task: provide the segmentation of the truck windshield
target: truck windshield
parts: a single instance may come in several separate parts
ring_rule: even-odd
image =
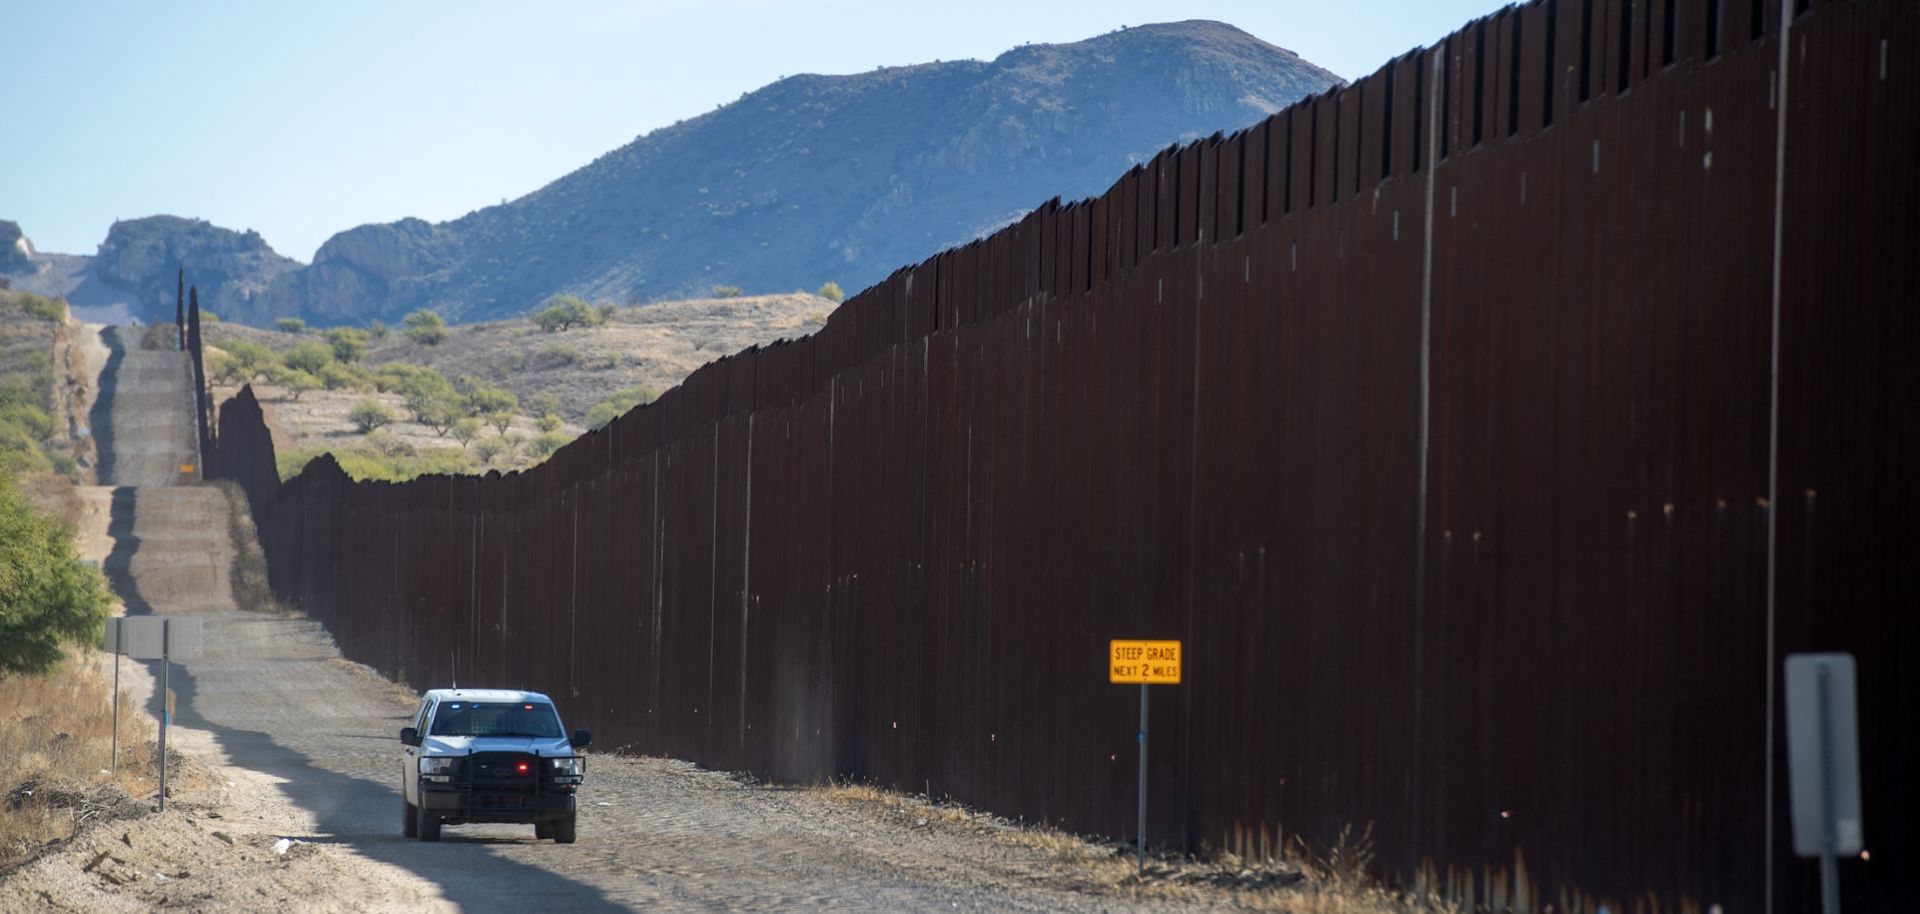
[[[553,738],[561,736],[562,732],[557,715],[550,704],[539,702],[448,702],[442,704],[436,713],[431,729],[431,736],[468,736],[473,737],[506,736]]]

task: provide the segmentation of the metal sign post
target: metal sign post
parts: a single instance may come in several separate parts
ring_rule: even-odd
[[[104,648],[115,651],[115,728],[113,750],[117,764],[117,742],[119,691],[118,687],[119,657],[123,654],[136,659],[161,661],[161,726],[158,739],[160,792],[157,806],[164,812],[167,784],[166,745],[171,721],[170,668],[172,659],[198,657],[203,643],[203,624],[199,616],[170,617],[154,616],[112,618],[106,627]]]
[[[1820,858],[1823,914],[1840,914],[1837,857],[1860,854],[1865,846],[1858,768],[1858,751],[1854,658],[1846,653],[1794,654],[1785,659],[1786,704],[1793,843],[1798,856]]]
[[[1139,728],[1136,735],[1139,748],[1137,809],[1137,852],[1139,871],[1144,874],[1147,824],[1148,778],[1148,687],[1153,684],[1176,685],[1181,682],[1181,641],[1111,640],[1110,645],[1109,675],[1111,684],[1140,684]]]

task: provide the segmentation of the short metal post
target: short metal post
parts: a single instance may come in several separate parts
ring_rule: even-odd
[[[1833,752],[1831,743],[1830,682],[1830,667],[1822,663],[1817,669],[1816,678],[1817,685],[1822,805],[1824,812],[1824,838],[1820,863],[1822,902],[1822,914],[1840,914],[1837,866],[1837,827],[1834,803]]]
[[[1139,746],[1139,767],[1137,839],[1139,873],[1145,873],[1145,850],[1147,838],[1148,762],[1148,685],[1143,682],[1140,686],[1140,719],[1137,739]]]
[[[163,721],[158,740],[159,756],[159,791],[158,808],[162,813],[165,809],[167,788],[167,736],[170,719],[169,699],[170,695],[169,677],[170,669],[169,649],[170,633],[170,620],[163,618],[162,641],[162,668],[163,672],[161,697]]]

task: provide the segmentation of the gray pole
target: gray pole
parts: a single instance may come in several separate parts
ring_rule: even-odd
[[[1140,687],[1140,720],[1137,738],[1139,746],[1139,766],[1137,844],[1139,868],[1143,875],[1145,867],[1144,860],[1147,838],[1148,758],[1148,685],[1143,682]]]
[[[1823,663],[1817,669],[1816,679],[1817,683],[1821,782],[1824,835],[1820,865],[1823,914],[1839,914],[1837,859],[1837,830],[1835,820],[1831,726],[1829,702],[1830,684],[1830,668]]]
[[[158,810],[164,813],[167,788],[167,767],[166,763],[167,743],[167,734],[170,723],[169,698],[170,688],[168,684],[170,669],[169,649],[170,633],[170,620],[163,619],[163,636],[162,667],[163,673],[161,698],[163,723],[160,731],[158,743],[159,751],[159,793]]]
[[[115,637],[115,654],[113,696],[113,730],[111,738],[110,772],[117,772],[117,753],[120,694],[119,682],[120,678],[121,639],[124,635],[116,630]],[[118,620],[110,620],[110,624],[118,625]]]

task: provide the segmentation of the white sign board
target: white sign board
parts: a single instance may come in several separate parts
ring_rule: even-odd
[[[1793,654],[1785,660],[1785,691],[1794,852],[1803,857],[1819,857],[1827,852],[1827,829],[1831,822],[1836,856],[1858,855],[1865,845],[1859,780],[1854,658],[1849,653]]]
[[[159,616],[112,617],[107,620],[103,650],[122,653],[133,659],[185,659],[199,656],[203,642],[203,628],[201,616],[165,617]],[[163,644],[163,627],[167,643]]]

